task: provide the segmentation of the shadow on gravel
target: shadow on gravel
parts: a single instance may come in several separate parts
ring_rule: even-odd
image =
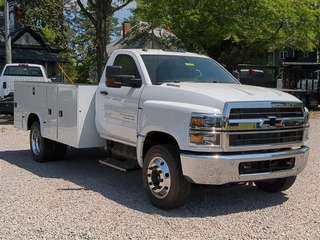
[[[168,217],[198,217],[217,216],[257,210],[283,204],[288,199],[285,194],[281,193],[270,194],[260,191],[254,186],[244,185],[240,186],[218,187],[199,187],[201,186],[192,187],[190,197],[187,203],[178,209],[167,211],[160,210],[152,206],[149,202],[144,192],[141,176],[141,170],[127,172],[123,172],[100,164],[98,160],[104,158],[101,151],[90,149],[69,149],[67,156],[68,160],[42,163],[38,163],[33,160],[29,150],[13,151],[4,151],[0,152],[0,158],[8,162],[26,170],[40,177],[49,178],[60,178],[74,183],[80,187],[75,188],[57,189],[57,191],[80,191],[91,190],[100,193],[107,198],[132,209],[149,214],[157,214]]]

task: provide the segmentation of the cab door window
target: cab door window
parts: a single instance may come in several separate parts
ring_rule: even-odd
[[[140,79],[140,75],[136,64],[134,60],[131,56],[127,55],[118,55],[115,60],[114,63],[115,66],[122,66],[122,71],[124,75],[134,75],[135,77]]]

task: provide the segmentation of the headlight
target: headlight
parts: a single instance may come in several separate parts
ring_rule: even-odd
[[[196,129],[207,130],[211,130],[214,128],[221,128],[221,122],[222,118],[220,114],[205,114],[193,113],[191,117],[190,129],[191,128]]]
[[[222,124],[222,116],[219,114],[208,114],[196,113],[192,113],[190,123],[189,137],[190,145],[193,146],[199,146],[199,145],[211,147],[212,146],[220,146],[221,144],[221,134],[220,132]]]

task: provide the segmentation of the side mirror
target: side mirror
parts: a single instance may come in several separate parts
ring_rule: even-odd
[[[121,78],[118,77],[121,75],[122,75],[122,67],[120,66],[107,66],[106,71],[106,76],[105,82],[107,87],[120,88],[121,86]]]
[[[107,66],[106,71],[106,85],[107,87],[120,88],[121,86],[132,87],[140,88],[142,84],[141,79],[137,79],[134,75],[123,75],[122,66]]]
[[[7,87],[7,83],[5,82],[3,82],[3,89],[6,89]]]

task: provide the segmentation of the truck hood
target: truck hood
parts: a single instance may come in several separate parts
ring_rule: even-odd
[[[163,101],[167,101],[192,104],[217,108],[221,110],[226,102],[297,102],[301,101],[294,96],[275,89],[251,86],[247,85],[235,84],[211,83],[202,83],[182,82],[180,83],[168,83],[160,85],[147,86],[142,95],[142,103],[148,99]]]

